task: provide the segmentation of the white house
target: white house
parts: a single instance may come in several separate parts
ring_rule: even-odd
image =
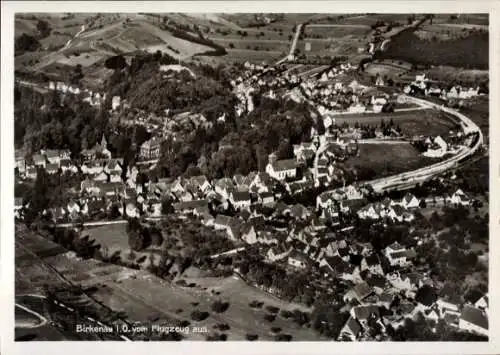
[[[294,159],[278,160],[272,160],[270,157],[270,161],[266,167],[266,172],[272,177],[278,180],[282,181],[288,178],[295,178],[297,173],[297,164]]]
[[[416,208],[418,208],[420,204],[420,202],[413,194],[407,193],[403,198],[401,201],[401,206],[407,209]]]
[[[233,205],[236,209],[240,209],[249,208],[251,204],[251,197],[249,192],[245,191],[234,191],[232,192],[231,192],[229,200]]]
[[[293,250],[289,253],[288,257],[288,261],[287,259],[288,264],[292,266],[297,268],[304,269],[308,266],[310,261],[309,261],[308,257],[301,253],[295,250]]]

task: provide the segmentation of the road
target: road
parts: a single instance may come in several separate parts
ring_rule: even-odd
[[[321,28],[353,28],[370,29],[371,27],[367,25],[355,24],[308,24],[307,27],[312,28],[316,28],[314,27]]]
[[[315,185],[319,186],[318,169],[318,164],[320,155],[326,150],[328,146],[326,138],[323,134],[322,136],[319,137],[320,141],[320,145],[316,151],[313,164],[313,175],[315,183]]]
[[[35,324],[19,323],[15,322],[15,327],[17,328],[21,328],[25,329],[30,328],[37,328],[43,326],[48,323],[48,321],[45,317],[38,313],[32,310],[27,307],[17,303],[15,303],[15,307],[19,308],[28,313],[29,313],[39,319],[40,322]]]
[[[381,139],[377,139],[373,138],[375,139],[362,139],[357,141],[358,144],[382,144],[393,145],[410,144],[410,142],[406,140],[395,140]]]
[[[446,160],[423,168],[387,177],[366,182],[365,184],[372,186],[375,192],[381,192],[398,189],[401,190],[408,189],[433,177],[444,173],[452,169],[457,168],[461,160],[472,156],[479,150],[484,141],[483,135],[479,127],[471,120],[466,116],[453,109],[424,100],[412,97],[404,96],[407,100],[414,103],[443,111],[459,119],[465,134],[474,133],[479,133],[479,139],[473,147],[464,147],[460,152]]]
[[[87,222],[83,223],[83,226],[86,227],[99,226],[108,225],[121,224],[125,224],[129,221],[125,220],[120,219],[122,220],[105,221]],[[79,223],[77,222],[71,222],[73,223],[68,223],[56,224],[56,227],[70,227],[79,225]]]
[[[292,42],[290,49],[289,54],[277,62],[276,65],[278,65],[286,61],[288,61],[292,60],[294,55],[298,40],[298,39],[300,35],[303,24],[298,24]]]

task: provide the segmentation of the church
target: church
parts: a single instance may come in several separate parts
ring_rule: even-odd
[[[107,142],[105,138],[104,133],[101,140],[101,143],[97,143],[93,148],[89,149],[83,149],[81,153],[82,157],[83,157],[84,161],[89,161],[94,160],[100,158],[105,158],[110,159],[111,157],[111,153],[107,148]]]

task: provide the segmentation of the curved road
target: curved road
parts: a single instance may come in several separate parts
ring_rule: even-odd
[[[460,160],[474,155],[480,148],[484,141],[483,135],[479,127],[471,120],[466,116],[453,109],[424,100],[404,95],[406,99],[414,103],[443,111],[459,119],[461,122],[464,133],[478,133],[479,137],[477,141],[473,147],[465,147],[457,154],[444,161],[422,168],[388,177],[365,182],[364,185],[371,185],[376,193],[394,189],[407,189],[417,184],[430,179],[435,176],[443,173],[458,166]]]

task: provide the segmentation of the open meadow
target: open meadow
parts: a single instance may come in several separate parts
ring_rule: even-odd
[[[368,180],[392,175],[424,167],[440,160],[426,157],[420,154],[413,146],[408,143],[396,144],[374,144],[360,144],[359,149],[359,153],[356,157],[350,158],[345,162],[339,165],[348,169],[353,169],[358,172],[358,175],[362,175]]]

